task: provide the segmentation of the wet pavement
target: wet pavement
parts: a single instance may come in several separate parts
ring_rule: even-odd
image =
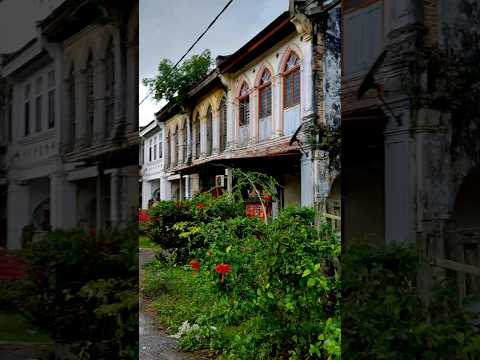
[[[139,319],[140,353],[139,360],[194,360],[209,359],[201,355],[189,353],[178,352],[176,339],[168,336],[155,324],[155,320],[149,313],[146,308],[147,306],[144,302],[142,295],[140,298],[140,308]],[[147,263],[153,260],[155,256],[153,251],[142,249],[141,248],[139,261],[140,267],[140,282],[143,276],[143,266]]]

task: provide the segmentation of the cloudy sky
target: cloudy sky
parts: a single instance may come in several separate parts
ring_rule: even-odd
[[[140,79],[155,76],[158,64],[162,58],[168,58],[175,63],[191,45],[200,34],[226,4],[229,0],[140,0]],[[288,9],[288,0],[235,0],[192,51],[189,55],[199,53],[206,49],[211,49],[213,57],[232,53],[244,44],[284,11]],[[154,100],[148,99],[140,107],[140,124],[144,125],[152,120],[155,112],[161,107]],[[140,83],[140,101],[149,91]]]

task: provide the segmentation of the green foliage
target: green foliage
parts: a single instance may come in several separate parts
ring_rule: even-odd
[[[29,286],[25,287],[21,309],[34,323],[47,330],[56,341],[77,346],[78,354],[82,353],[85,358],[103,359],[114,354],[115,358],[131,360],[138,349],[138,232],[132,228],[92,237],[78,230],[72,231],[54,231],[46,239],[33,244],[29,258]]]
[[[173,333],[185,320],[196,327],[182,336],[180,346],[185,350],[209,349],[220,352],[225,359],[328,359],[340,359],[339,281],[336,270],[340,248],[338,239],[326,224],[318,233],[314,224],[314,212],[310,209],[288,208],[271,224],[241,216],[224,219],[220,216],[204,217],[204,212],[190,223],[182,222],[174,226],[182,237],[195,239],[196,248],[191,254],[202,265],[199,272],[192,271],[189,266],[173,268],[157,262],[147,267],[145,292],[148,296],[154,297],[160,321],[170,327]],[[231,265],[231,271],[226,275],[223,285],[214,268],[220,263]],[[197,198],[194,207],[200,203],[206,206],[200,210],[207,211],[209,199]]]
[[[428,307],[423,304],[417,293],[415,281],[419,261],[413,249],[396,246],[391,246],[381,249],[375,249],[369,246],[358,246],[349,250],[343,260],[343,278],[344,290],[342,294],[343,356],[350,359],[478,359],[478,346],[480,339],[478,332],[473,326],[469,314],[458,306],[458,300],[453,296],[446,283],[437,284],[432,304]]]
[[[157,101],[164,100],[168,102],[174,101],[181,106],[184,106],[186,101],[188,92],[207,75],[213,64],[213,59],[209,50],[205,50],[199,55],[194,55],[175,68],[173,63],[167,59],[163,59],[158,66],[158,74],[153,78],[147,78],[143,80],[144,85],[154,92],[154,97]]]
[[[149,211],[149,215],[154,219],[147,232],[151,240],[158,244],[164,249],[175,253],[176,262],[182,264],[189,260],[193,251],[202,246],[200,235],[200,226],[217,220],[222,221],[239,216],[243,214],[243,204],[236,199],[235,195],[227,193],[215,199],[208,192],[200,195],[191,200],[179,201],[161,201]]]

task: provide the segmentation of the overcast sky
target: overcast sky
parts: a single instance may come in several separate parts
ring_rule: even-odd
[[[146,77],[154,77],[158,64],[162,58],[168,58],[175,63],[191,45],[194,41],[225,5],[229,0],[140,0],[140,80]],[[288,9],[288,0],[235,0],[197,45],[190,54],[197,54],[206,49],[211,49],[213,57],[232,53],[244,44],[284,11]],[[160,107],[153,99],[147,99],[140,107],[140,124],[144,125],[153,120],[154,114]],[[140,101],[147,93],[147,89],[140,83]]]

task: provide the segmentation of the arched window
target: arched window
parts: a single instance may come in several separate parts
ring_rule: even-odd
[[[265,69],[262,75],[259,85],[259,119],[265,118],[271,116],[272,110],[272,94],[271,79],[271,75],[269,71]]]
[[[240,90],[239,99],[238,97],[239,107],[239,125],[242,126],[247,126],[249,123],[250,116],[249,105],[249,97],[248,86],[245,82]]]
[[[289,57],[285,66],[284,73],[284,108],[290,108],[295,106],[300,103],[300,64],[298,56],[293,52],[292,52]]]
[[[198,113],[197,115],[194,122],[194,134],[195,154],[195,159],[198,159],[200,156],[200,117]]]
[[[111,129],[114,123],[115,105],[115,60],[114,45],[112,39],[110,39],[109,44],[107,48],[105,60],[105,136],[108,136]]]
[[[76,105],[75,82],[75,78],[73,65],[69,73],[68,82],[68,88],[69,110],[69,141],[70,145],[74,145],[76,138],[76,108],[75,110]]]
[[[92,53],[90,53],[88,58],[86,70],[86,95],[87,95],[86,99],[87,121],[86,135],[85,140],[86,144],[91,144],[92,137],[94,128],[94,75],[93,60]]]
[[[225,97],[223,97],[220,103],[219,111],[220,121],[220,151],[224,151],[226,149],[227,135],[227,110]]]
[[[206,156],[210,156],[212,153],[212,145],[213,147],[212,141],[213,135],[212,137],[213,129],[213,115],[211,106],[210,105],[207,111],[207,115],[206,142]]]

